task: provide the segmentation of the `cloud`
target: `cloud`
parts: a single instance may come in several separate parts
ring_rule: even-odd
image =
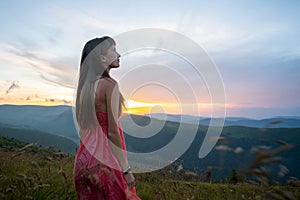
[[[8,94],[13,90],[20,87],[19,84],[19,82],[17,81],[13,81],[9,87],[6,91],[6,94]]]
[[[45,101],[48,102],[59,104],[70,105],[72,105],[72,101],[69,101],[65,99],[50,98],[46,98]]]
[[[74,86],[73,85],[67,84],[53,80],[50,79],[45,76],[46,75],[40,74],[40,77],[45,80],[52,84],[52,85],[61,86],[69,88],[72,88],[73,90]]]
[[[51,58],[44,58],[48,56],[42,56],[35,52],[31,52],[31,51],[25,48],[20,48],[16,46],[6,46],[7,52],[11,58],[17,57],[17,59],[23,61],[23,63],[28,64],[25,66],[29,67],[40,74],[40,77],[49,83],[59,86],[70,88],[74,89],[74,77],[76,77],[77,71],[75,67],[71,63],[70,59],[65,58],[60,60]],[[8,61],[13,60],[11,59]]]
[[[137,20],[139,19],[127,21],[129,19],[125,18],[120,20],[112,15],[107,15],[101,12],[97,9],[96,12],[93,9],[88,12],[84,12],[76,10],[69,9],[69,7],[56,7],[55,11],[58,17],[62,19],[65,24],[61,24],[60,30],[64,30],[65,26],[68,26],[68,29],[65,31],[74,31],[72,30],[78,31],[78,27],[83,27],[81,28],[83,31],[85,36],[94,33],[117,34],[128,31],[143,27],[145,29],[145,20]],[[174,30],[178,27],[178,22],[174,21],[149,21],[147,24],[148,27],[153,27]],[[71,37],[73,37],[73,32],[66,33],[67,34],[72,34]],[[77,23],[73,27],[74,21]],[[115,19],[118,19],[116,23]]]
[[[62,100],[66,106],[66,104],[72,104],[72,102],[70,101],[68,101],[64,99]]]
[[[44,99],[48,102],[55,102],[55,99],[51,98],[52,99]]]

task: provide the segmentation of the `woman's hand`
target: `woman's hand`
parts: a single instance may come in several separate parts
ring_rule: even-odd
[[[126,175],[125,173],[125,177],[127,184],[130,190],[131,189],[135,186],[135,179],[131,171],[129,171]]]

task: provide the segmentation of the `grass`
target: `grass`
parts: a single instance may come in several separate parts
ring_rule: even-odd
[[[16,157],[14,152],[0,152],[0,156],[1,162],[0,166],[1,172],[0,179],[1,183],[0,190],[0,194],[3,199],[75,199],[75,195],[72,180],[73,156],[66,155],[64,158],[42,157],[39,155],[25,153]]]
[[[260,189],[256,187],[248,185],[240,185],[218,184],[200,183],[180,181],[165,180],[157,181],[157,179],[154,183],[144,182],[140,182],[140,185],[136,188],[139,194],[142,199],[166,199],[170,200],[181,199],[258,199],[256,198],[263,199],[261,193]]]
[[[274,186],[264,187],[246,183],[231,184],[225,183],[209,183],[189,181],[182,181],[174,180],[167,178],[163,178],[162,171],[157,172],[142,174],[138,174],[135,176],[137,180],[137,192],[140,197],[145,200],[151,199],[174,200],[180,200],[184,199],[189,200],[193,199],[206,200],[222,200],[229,199],[227,200],[254,199],[300,199],[300,188],[284,186]],[[291,198],[285,198],[284,195],[285,195]]]
[[[54,151],[50,148],[46,148],[38,147],[32,144],[20,143],[17,140],[0,138],[0,199],[76,199],[76,195],[73,184],[73,168],[74,156]],[[136,187],[138,195],[144,200],[153,199],[157,200],[161,200],[206,199],[204,200],[243,199],[300,199],[300,188],[288,186],[259,186],[246,183],[231,184],[217,183],[207,183],[196,181],[188,181],[187,174],[166,168],[162,170],[150,173],[135,174],[136,180]],[[179,181],[178,173],[183,175]]]

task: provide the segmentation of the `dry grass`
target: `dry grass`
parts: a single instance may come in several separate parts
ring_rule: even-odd
[[[135,174],[137,191],[138,195],[145,200],[150,199],[161,200],[203,199],[208,200],[231,199],[300,199],[300,191],[297,178],[290,180],[293,186],[274,186],[270,184],[268,172],[263,170],[263,165],[268,165],[278,161],[273,157],[277,158],[279,153],[289,148],[288,144],[282,143],[278,148],[259,151],[251,166],[244,172],[251,176],[256,177],[253,181],[255,184],[245,182],[243,183],[232,184],[210,183],[212,169],[208,167],[205,173],[201,175],[189,171],[185,171],[181,166],[169,166],[162,170],[150,173]],[[32,144],[27,144],[14,150],[8,151],[0,151],[0,199],[76,199],[76,195],[73,184],[73,168],[74,156],[44,148],[39,148]]]

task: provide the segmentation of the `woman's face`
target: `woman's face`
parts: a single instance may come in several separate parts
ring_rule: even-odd
[[[119,66],[119,61],[120,63],[119,57],[120,59],[120,54],[116,51],[116,47],[117,46],[114,45],[110,46],[105,55],[100,55],[104,57],[102,57],[102,61],[107,67],[114,68],[118,68]]]

